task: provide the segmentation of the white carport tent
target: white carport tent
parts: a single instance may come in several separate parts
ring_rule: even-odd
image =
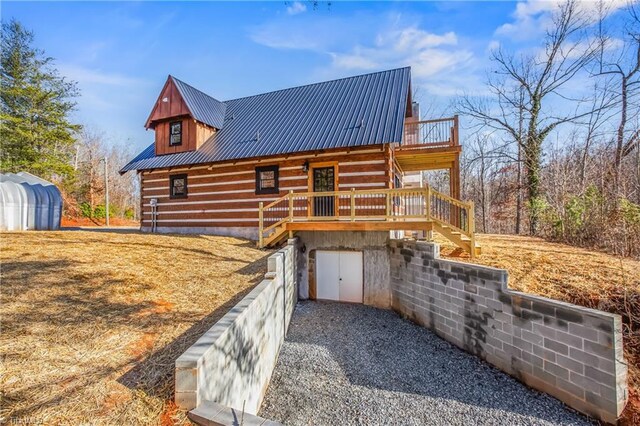
[[[29,173],[21,172],[16,174],[10,173],[0,173],[0,230],[55,230],[60,228],[60,224],[62,212],[62,196],[57,187],[51,183]]]

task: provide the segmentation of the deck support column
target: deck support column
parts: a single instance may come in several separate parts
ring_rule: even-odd
[[[456,154],[453,164],[451,168],[449,168],[450,182],[450,196],[458,200],[462,199],[461,198],[460,177],[460,169],[459,154]],[[460,209],[452,207],[450,213],[450,221],[454,226],[460,227]]]

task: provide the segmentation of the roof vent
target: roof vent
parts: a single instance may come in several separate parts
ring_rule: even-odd
[[[256,142],[260,140],[260,133],[258,130],[256,133],[255,139],[254,139]]]

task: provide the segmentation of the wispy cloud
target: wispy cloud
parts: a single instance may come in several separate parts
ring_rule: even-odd
[[[408,65],[412,65],[414,76],[420,78],[428,78],[446,70],[450,71],[454,68],[462,65],[473,57],[472,51],[457,47],[458,41],[456,34],[452,32],[441,34],[436,34],[425,31],[415,26],[411,26],[400,29],[395,29],[378,34],[374,42],[369,45],[356,45],[350,51],[342,52],[331,52],[334,67],[347,70],[369,70]]]
[[[125,87],[131,87],[136,86],[147,83],[143,80],[138,78],[126,76],[122,74],[107,72],[97,68],[89,68],[76,65],[60,64],[58,68],[61,74],[69,78],[78,82],[82,85],[101,85]]]
[[[436,32],[428,30],[416,22],[410,22],[411,18],[397,14],[389,14],[382,16],[360,16],[356,19],[338,19],[330,18],[307,20],[294,23],[275,19],[249,33],[252,40],[262,45],[281,50],[301,50],[313,52],[327,58],[326,62],[313,73],[312,79],[326,79],[404,66],[411,66],[414,83],[422,87],[429,96],[451,96],[460,91],[478,87],[480,83],[477,61],[473,51],[460,41],[458,35],[452,31]]]
[[[547,30],[552,23],[552,19],[553,13],[557,12],[563,3],[561,0],[525,0],[527,1],[518,2],[515,10],[512,14],[512,21],[501,25],[496,29],[495,36],[508,37],[517,40],[528,40],[537,38]],[[625,6],[629,0],[604,0],[601,6],[600,1],[592,0],[584,0],[577,2],[578,10],[583,16],[585,20],[595,23],[599,17],[599,9],[602,5],[602,13],[606,16]]]
[[[286,9],[288,14],[290,15],[294,15],[305,12],[307,8],[305,4],[299,1],[294,1],[293,3],[289,5]]]

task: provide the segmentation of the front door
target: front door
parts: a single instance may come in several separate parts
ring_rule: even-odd
[[[331,192],[335,190],[334,183],[335,174],[334,166],[329,167],[313,168],[313,192]],[[335,211],[334,196],[317,196],[313,198],[313,216],[335,216]]]

